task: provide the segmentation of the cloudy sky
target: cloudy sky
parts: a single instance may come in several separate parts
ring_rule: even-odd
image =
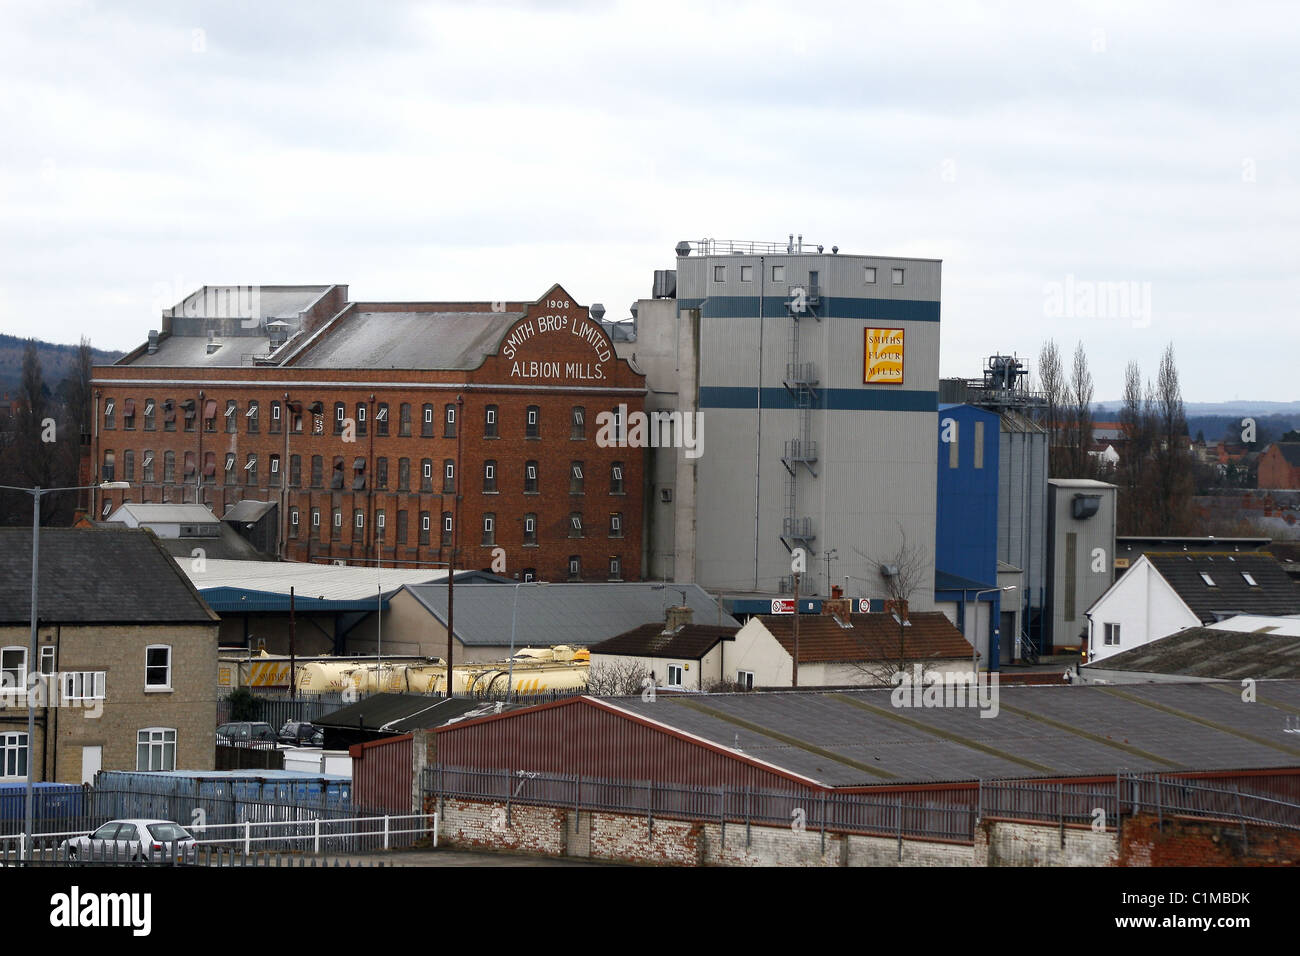
[[[942,375],[976,376],[988,353],[1034,355],[1049,336],[1068,354],[1082,340],[1102,399],[1119,397],[1124,363],[1135,359],[1152,378],[1164,344],[1174,342],[1187,400],[1297,400],[1300,221],[1300,12],[1284,4],[1096,3],[772,3],[519,1],[514,3],[20,2],[2,0],[0,18],[0,332],[125,350],[140,343],[162,309],[203,284],[350,283],[353,299],[533,299],[558,280],[582,303],[603,302],[612,318],[649,293],[653,269],[672,267],[675,242],[706,237],[783,242],[791,231],[846,252],[944,259]]]

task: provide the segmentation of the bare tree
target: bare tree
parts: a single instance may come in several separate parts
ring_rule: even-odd
[[[1191,499],[1194,493],[1193,461],[1187,441],[1187,424],[1172,341],[1162,355],[1154,396],[1155,468],[1157,481],[1153,502],[1158,520],[1155,534],[1185,534],[1190,523]]]
[[[892,615],[897,624],[897,640],[886,647],[887,655],[876,659],[850,662],[851,667],[875,684],[890,685],[895,683],[895,674],[910,674],[914,665],[920,665],[924,674],[927,667],[926,661],[907,656],[907,642],[909,605],[912,597],[928,583],[930,563],[927,551],[909,543],[905,532],[900,524],[899,529],[900,544],[897,550],[883,555],[868,555],[855,547],[854,551],[879,571],[885,593],[885,612]]]
[[[639,661],[632,659],[617,659],[604,661],[594,662],[589,667],[587,683],[587,693],[596,696],[630,696],[640,694],[647,685],[647,681],[651,676],[649,669]]]
[[[1069,473],[1066,477],[1083,478],[1091,476],[1097,471],[1089,454],[1093,440],[1094,420],[1092,409],[1094,385],[1088,366],[1086,353],[1080,340],[1074,353],[1071,374],[1067,390],[1069,406],[1066,416],[1068,431],[1066,444]]]
[[[1123,400],[1119,418],[1124,440],[1116,477],[1119,486],[1117,524],[1123,534],[1146,534],[1150,507],[1149,480],[1149,463],[1153,441],[1151,410],[1152,397],[1149,384],[1144,397],[1140,368],[1134,361],[1126,366]]]
[[[1039,386],[1045,400],[1046,427],[1049,438],[1049,472],[1054,478],[1063,475],[1063,452],[1061,419],[1066,401],[1066,383],[1060,353],[1054,341],[1049,339],[1041,348],[1038,363],[1038,374]]]

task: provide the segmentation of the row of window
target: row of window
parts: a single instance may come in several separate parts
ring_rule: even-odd
[[[171,645],[149,645],[145,648],[144,667],[144,690],[152,692],[171,690],[172,650]],[[103,699],[105,695],[106,671],[78,671],[61,673],[63,698],[70,700]],[[28,648],[24,646],[7,646],[0,649],[0,686],[8,688],[25,688],[27,682]],[[40,647],[40,673],[47,677],[54,674],[55,648],[51,644]]]
[[[895,286],[903,286],[905,279],[905,269],[900,267],[895,267],[890,269],[891,275],[891,284]],[[753,265],[738,265],[740,282],[753,282]],[[771,280],[778,283],[785,281],[785,265],[772,265],[771,270]],[[877,267],[864,267],[864,284],[877,284]],[[714,265],[714,281],[719,283],[726,282],[727,265]],[[815,289],[818,284],[818,273],[812,271],[809,275],[809,285]]]
[[[176,769],[176,753],[177,733],[174,728],[150,727],[137,731],[137,771],[172,771]],[[0,732],[0,780],[26,778],[29,756],[29,738],[25,732]]]
[[[224,455],[223,485],[259,486],[259,455],[251,452],[240,462],[234,452]],[[334,456],[328,489],[362,491],[367,489],[367,458],[359,456],[352,461],[350,481],[346,473],[346,458]],[[523,463],[523,494],[540,494],[540,467],[536,459]],[[569,470],[569,493],[577,495],[585,494],[585,462],[572,461]],[[483,464],[482,493],[498,494],[498,461],[490,459]],[[141,482],[154,483],[159,473],[154,451],[145,449],[140,460]],[[617,460],[610,465],[608,494],[624,495],[624,463]],[[379,456],[375,461],[374,490],[387,490],[389,486],[389,458]],[[433,493],[435,460],[426,458],[420,462],[420,491]],[[397,491],[411,491],[411,459],[401,457],[397,462]],[[119,480],[116,451],[109,449],[104,452],[101,479],[105,481]],[[176,452],[165,451],[161,467],[161,482],[170,484],[176,481]],[[311,456],[311,488],[325,489],[324,456]],[[121,480],[136,481],[136,454],[133,449],[122,452]],[[442,493],[455,493],[455,464],[453,459],[444,459],[442,465]],[[218,463],[217,452],[204,452],[202,478],[205,483],[215,483]],[[281,482],[281,455],[271,454],[267,462],[269,487],[278,487]],[[302,487],[302,456],[294,454],[289,459],[289,487]],[[197,478],[197,452],[188,451],[184,453],[182,480],[187,482]]]
[[[522,544],[526,546],[538,545],[538,519],[536,513],[527,513],[521,518]],[[492,546],[497,545],[497,521],[495,513],[484,513],[482,521],[481,545]],[[397,510],[395,524],[395,544],[408,544],[409,511]],[[582,538],[586,536],[583,513],[572,512],[567,523],[567,538]],[[441,546],[452,546],[454,528],[452,512],[441,512]],[[420,511],[418,544],[430,546],[432,512]],[[607,528],[609,538],[623,538],[624,518],[621,512],[609,513]],[[290,507],[289,512],[289,538],[299,538],[303,515],[298,507]],[[324,540],[321,508],[310,508],[309,513],[311,535]],[[335,508],[330,511],[331,538],[341,538],[344,515],[343,509]],[[376,536],[381,540],[385,538],[388,530],[387,515],[383,508],[375,511]],[[352,528],[363,531],[365,524],[365,513],[363,509],[353,509]]]
[[[201,411],[204,432],[216,433],[221,419],[225,433],[237,434],[239,419],[244,419],[246,434],[259,434],[261,430],[261,406],[257,400],[250,400],[242,411],[236,399],[226,400],[224,412],[219,414],[217,400],[206,399],[201,409],[194,398],[181,401],[166,398],[161,404],[162,431],[175,432],[178,409],[182,413],[183,431],[194,432]],[[124,399],[121,404],[122,427],[127,430],[136,430],[137,416],[141,417],[144,431],[156,431],[159,406],[152,398],[139,403],[134,399]],[[587,418],[585,406],[573,406],[570,413],[570,440],[584,440],[587,436]],[[541,438],[541,408],[532,404],[525,409],[524,437]],[[499,407],[493,403],[484,408],[484,438],[499,438]],[[375,435],[382,437],[390,436],[389,403],[377,403],[374,413]],[[435,405],[425,403],[420,410],[420,437],[435,437]],[[412,404],[401,403],[398,412],[398,437],[413,437]],[[456,438],[456,404],[444,404],[441,414],[443,438]],[[302,402],[288,402],[287,406],[291,434],[303,433],[304,406]],[[116,398],[105,398],[103,409],[103,429],[116,430],[119,408]],[[366,436],[368,427],[368,404],[356,403],[352,420],[357,436]],[[324,404],[318,401],[306,407],[305,412],[312,417],[312,434],[324,434]],[[336,402],[333,411],[333,434],[343,434],[348,420],[346,403]],[[269,402],[270,412],[269,433],[279,434],[282,426],[282,402]]]

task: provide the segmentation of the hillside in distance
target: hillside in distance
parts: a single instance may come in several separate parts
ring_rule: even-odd
[[[51,394],[55,393],[60,382],[72,371],[76,364],[77,346],[52,343],[37,340],[37,350],[46,387]],[[21,388],[23,357],[27,340],[16,336],[0,334],[0,395],[15,396]],[[110,364],[123,356],[125,352],[94,349],[92,344],[93,361],[95,365]]]

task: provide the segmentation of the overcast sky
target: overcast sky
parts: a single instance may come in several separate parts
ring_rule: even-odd
[[[613,318],[650,292],[653,269],[672,267],[675,242],[706,237],[783,242],[791,231],[845,252],[943,259],[941,375],[977,376],[987,354],[1034,355],[1049,336],[1068,354],[1081,339],[1090,357],[1098,399],[1116,399],[1130,358],[1152,378],[1164,344],[1174,341],[1187,400],[1298,400],[1300,219],[1300,11],[1286,4],[1044,4],[596,2],[438,3],[0,2],[0,6],[0,204],[0,332],[121,349],[140,345],[162,309],[203,284],[349,283],[353,299],[534,299],[558,280],[582,303],[603,302]]]

